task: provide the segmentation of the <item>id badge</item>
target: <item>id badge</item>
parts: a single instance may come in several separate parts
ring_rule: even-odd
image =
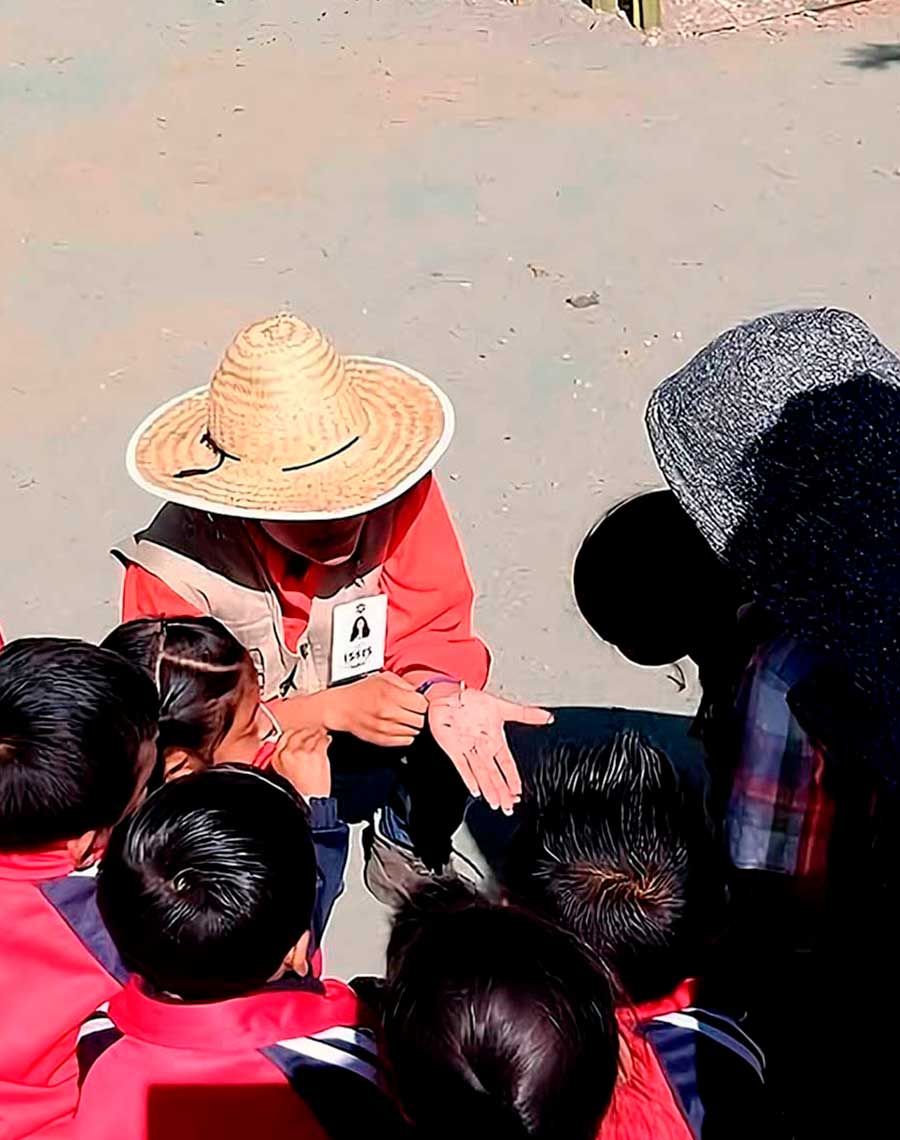
[[[363,676],[384,668],[388,598],[384,593],[360,598],[334,607],[332,615],[331,671],[330,679],[332,684]]]

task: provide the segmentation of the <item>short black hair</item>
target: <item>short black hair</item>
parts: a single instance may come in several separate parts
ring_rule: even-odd
[[[708,615],[715,622],[723,610],[737,615],[740,594],[735,581],[725,566],[721,563],[670,490],[653,490],[619,503],[598,521],[582,542],[573,566],[573,592],[581,614],[596,633],[640,665],[665,665],[689,654],[692,639]]]
[[[699,793],[690,798],[683,792],[669,758],[636,732],[622,732],[600,746],[558,745],[536,770],[522,825],[513,840],[506,869],[506,886],[511,896],[530,904],[572,932],[615,970],[630,1001],[656,1000],[671,992],[685,978],[696,974],[724,916],[725,872],[720,846]]]
[[[81,641],[56,638],[32,638],[13,641],[0,652],[0,851],[32,850],[79,837],[88,832],[112,827],[122,816],[136,793],[140,770],[140,747],[155,738],[158,703],[155,689],[142,670],[109,651]]]
[[[418,891],[399,913],[390,938],[384,1012],[385,1043],[405,1111],[429,1138],[490,1135],[494,1139],[565,1137],[569,1140],[592,1140],[610,1101],[617,1073],[618,1041],[610,981],[598,962],[568,934],[516,906],[500,906],[483,899],[461,882],[437,882]]]
[[[154,792],[135,815],[114,830],[98,877],[98,903],[102,916],[125,964],[157,989],[191,1001],[221,1000],[251,992],[266,983],[278,970],[285,956],[309,928],[317,884],[315,856],[305,804],[285,783],[244,766],[221,765],[174,780]]]
[[[241,691],[241,680],[245,675],[255,676],[249,653],[221,623],[209,616],[159,619],[143,618],[124,623],[111,632],[101,644],[145,669],[159,689],[160,704],[158,750],[161,758],[171,749],[180,748],[198,757],[206,764],[212,764],[214,753],[231,728]]]

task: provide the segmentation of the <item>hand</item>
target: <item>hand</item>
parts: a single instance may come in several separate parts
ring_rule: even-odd
[[[429,702],[409,682],[389,671],[372,675],[350,684],[333,688],[318,696],[322,698],[324,723],[330,729],[349,733],[366,742],[384,747],[404,747],[412,744],[424,725]]]
[[[278,742],[271,764],[272,768],[289,782],[304,799],[329,797],[331,793],[331,771],[328,753],[331,737],[325,729],[320,727],[308,727],[286,732]]]
[[[441,696],[431,701],[428,714],[429,727],[434,738],[448,755],[472,796],[482,796],[492,809],[500,808],[509,816],[521,796],[521,780],[505,736],[504,726],[507,721],[536,725],[547,725],[554,719],[546,710],[512,703],[480,691],[463,689],[450,696]]]

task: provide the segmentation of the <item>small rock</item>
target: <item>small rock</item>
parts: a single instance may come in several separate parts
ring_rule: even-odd
[[[590,293],[576,295],[572,297],[566,298],[566,304],[575,309],[582,309],[595,306],[600,304],[600,297],[597,291],[595,290]]]

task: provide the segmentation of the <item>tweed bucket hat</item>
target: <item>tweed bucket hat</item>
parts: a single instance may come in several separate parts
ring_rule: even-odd
[[[900,360],[879,341],[860,318],[851,313],[834,309],[776,311],[724,332],[655,390],[649,403],[645,422],[658,465],[685,510],[716,553],[726,557],[733,539],[763,495],[771,492],[758,486],[753,466],[746,461],[754,445],[778,423],[790,402],[805,395],[832,388],[865,375],[892,388],[900,388]],[[785,481],[791,478],[790,468],[785,468]]]
[[[450,400],[430,379],[401,364],[374,357],[340,355],[323,332],[292,315],[281,314],[246,327],[233,339],[209,384],[176,397],[151,413],[133,434],[126,459],[130,476],[143,488],[163,499],[214,513],[248,518],[291,521],[337,519],[362,514],[392,501],[430,472],[445,451],[453,434],[454,416]]]

